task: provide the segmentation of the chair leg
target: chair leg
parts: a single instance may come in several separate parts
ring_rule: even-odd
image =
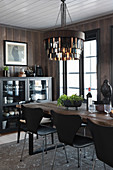
[[[54,135],[55,134],[51,133],[51,139],[53,145],[54,143]]]
[[[106,166],[105,163],[103,163],[104,167],[105,170],[106,170]]]
[[[86,148],[84,146],[84,158],[86,158]],[[84,132],[83,133],[85,137],[86,135],[86,127],[84,127]]]
[[[43,138],[42,147],[42,170],[44,170],[44,140]]]
[[[47,136],[45,134],[45,152],[47,155]]]
[[[82,170],[82,162],[81,153],[82,155],[81,148],[79,152],[80,160],[80,170]]]
[[[93,168],[91,169],[95,170],[93,169],[95,168],[97,159],[96,158],[93,162]]]
[[[66,158],[67,164],[69,162],[67,156],[66,148],[64,144],[64,150]]]
[[[17,139],[17,143],[19,143],[20,135],[20,130],[18,130]]]
[[[57,148],[57,143],[55,146],[54,156],[53,157],[53,161],[52,165],[51,170],[53,170],[55,160]]]
[[[21,155],[21,157],[20,161],[22,161],[24,149],[25,147],[26,138],[27,132],[25,134],[23,147]]]
[[[79,156],[79,148],[77,148],[78,158],[78,169],[80,167],[79,158],[80,154]]]
[[[95,152],[95,147],[93,147],[93,152],[91,161],[92,160],[93,162],[94,158]]]

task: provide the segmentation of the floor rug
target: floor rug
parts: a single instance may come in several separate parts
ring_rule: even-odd
[[[21,140],[20,143],[13,142],[11,143],[0,145],[0,170],[41,170],[42,156],[42,154],[41,153],[34,155],[30,156],[28,153],[28,147],[29,149],[28,140],[26,142],[23,158],[23,160],[24,161],[20,162],[20,157],[22,149],[23,144],[23,140]],[[81,169],[77,167],[77,151],[75,148],[68,146],[66,146],[66,149],[68,157],[69,163],[66,163],[65,155],[64,152],[63,148],[58,148],[56,155],[55,165],[54,166],[54,170],[77,170]],[[85,154],[86,152],[86,158],[84,158],[84,149],[82,152],[82,170],[91,170],[92,168],[92,164],[93,162],[91,161],[92,157],[93,148],[91,145],[91,147],[86,149]],[[54,150],[51,150],[46,153],[48,154],[44,154],[44,170],[49,170],[51,169],[52,159],[53,161]],[[39,149],[37,148],[41,147],[42,139],[36,139],[35,137],[34,142],[34,150]],[[101,161],[97,161],[95,170],[102,170],[104,169],[103,164]],[[52,143],[51,142],[51,139],[49,135],[48,140],[48,144]],[[111,170],[113,169],[108,166],[106,166],[107,168],[107,170]]]

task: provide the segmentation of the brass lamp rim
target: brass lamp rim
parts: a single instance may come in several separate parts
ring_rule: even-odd
[[[80,31],[68,30],[51,30],[53,31],[48,31],[44,33],[44,39],[46,39],[56,37],[66,37],[64,38],[69,37],[73,37],[78,38],[84,40],[85,40],[85,33]]]

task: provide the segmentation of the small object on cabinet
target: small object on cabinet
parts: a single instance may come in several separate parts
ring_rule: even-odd
[[[26,75],[23,68],[21,68],[20,72],[18,77],[26,77]]]
[[[3,70],[3,76],[6,77],[10,77],[10,73],[9,68],[8,66],[5,66]]]
[[[36,66],[35,67],[35,75],[39,77],[43,76],[43,74],[42,67],[38,65]]]
[[[7,123],[7,121],[2,121],[2,129],[6,129]]]
[[[8,112],[4,112],[3,115],[7,117],[9,116],[9,113]]]
[[[14,111],[10,111],[9,113],[12,117],[15,113]]]

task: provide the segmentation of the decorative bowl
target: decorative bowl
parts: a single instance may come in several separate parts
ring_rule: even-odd
[[[70,100],[64,100],[63,103],[65,104],[62,104],[66,107],[80,107],[82,105],[82,101],[73,101],[73,102],[72,104]]]

